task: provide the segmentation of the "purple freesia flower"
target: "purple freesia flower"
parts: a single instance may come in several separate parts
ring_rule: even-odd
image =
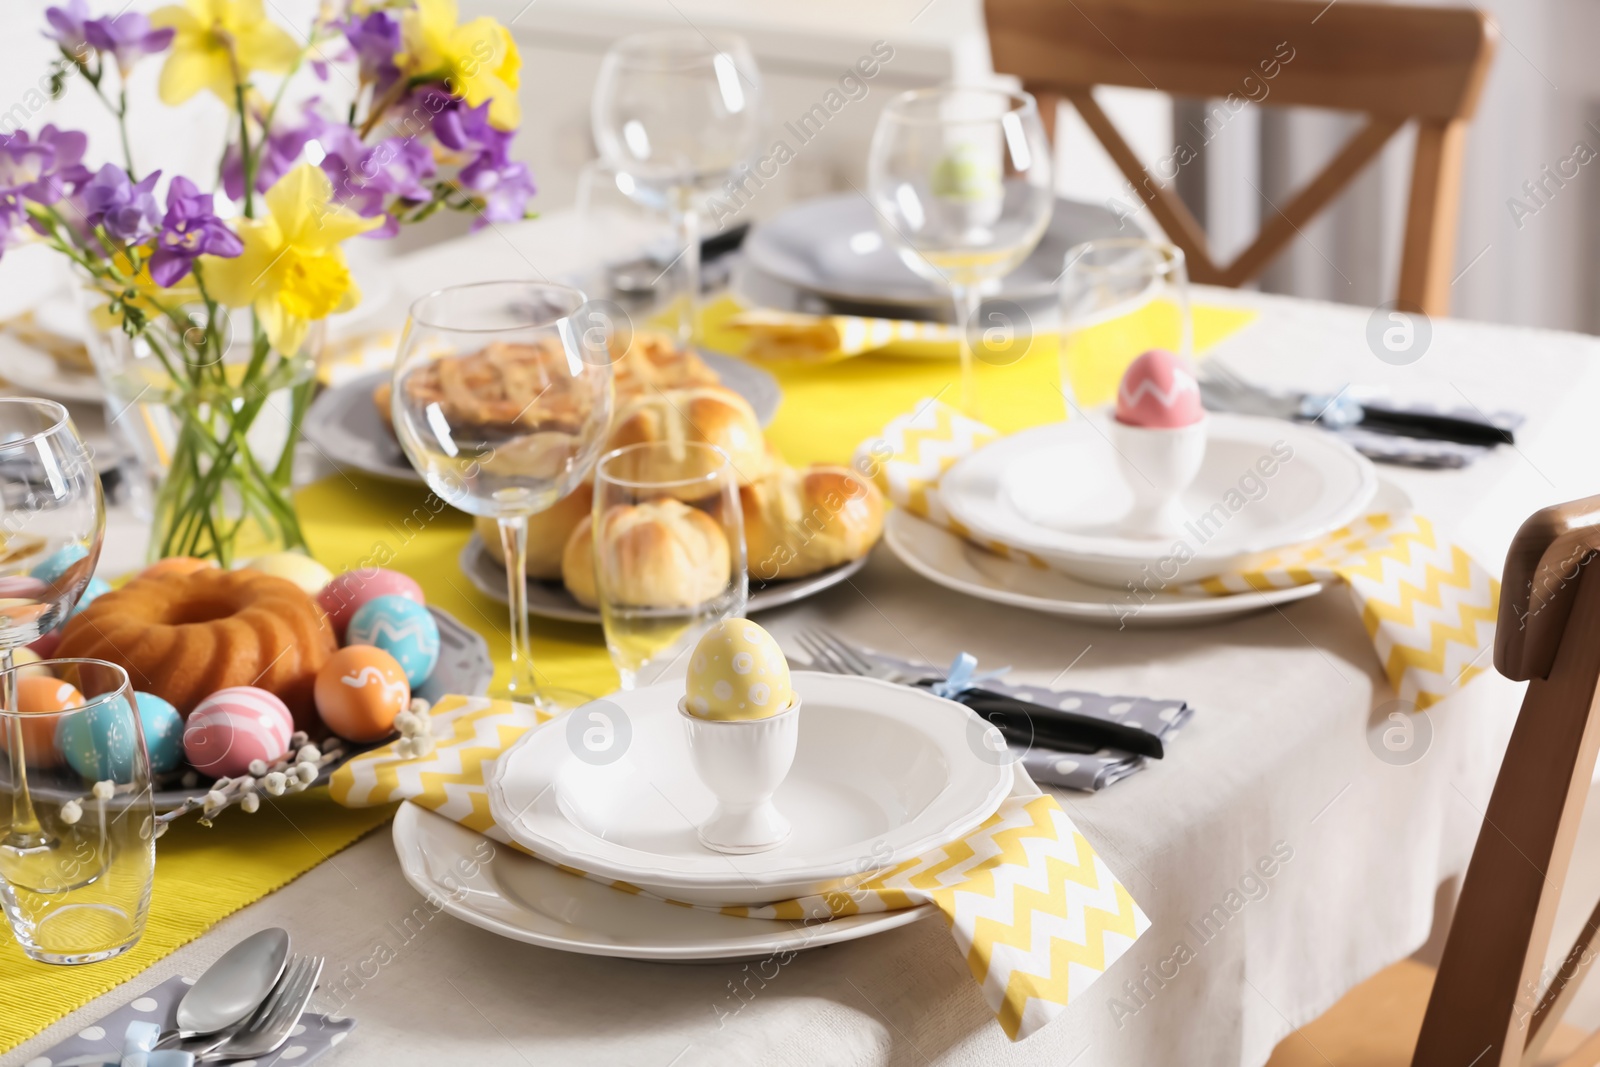
[[[393,83],[399,73],[394,57],[402,50],[402,37],[400,23],[390,12],[379,10],[363,15],[354,15],[339,24],[358,62],[359,75],[362,83],[373,83],[377,94],[381,96]]]
[[[526,164],[512,160],[509,155],[512,133],[495,128],[488,122],[488,102],[473,108],[463,106],[457,101],[438,112],[433,121],[433,131],[442,146],[459,153],[476,153],[459,174],[460,185],[481,195],[483,211],[473,224],[474,230],[492,222],[520,220],[525,217],[527,201],[537,192]]]
[[[91,19],[87,0],[69,0],[64,7],[49,7],[44,14],[51,28],[43,34],[48,38],[56,41],[62,49],[75,56],[81,56],[87,45],[86,25]]]
[[[227,258],[238,256],[243,250],[242,241],[213,211],[213,194],[200,192],[193,182],[182,176],[175,176],[169,185],[167,208],[149,265],[152,280],[164,288],[171,287],[188,275],[196,258],[203,254]]]
[[[384,224],[366,235],[375,238],[392,237],[398,232],[399,220],[385,208],[393,197],[421,203],[431,198],[432,192],[423,182],[435,175],[436,167],[430,149],[416,138],[392,137],[371,146],[364,145],[355,130],[343,124],[329,124],[316,141],[325,153],[321,166],[332,182],[334,199],[364,217],[385,216]]]
[[[300,158],[307,143],[319,136],[327,124],[315,110],[317,100],[313,97],[304,107],[302,125],[277,128],[270,132],[263,144],[256,146],[255,192],[265,192],[293,167]],[[241,149],[235,142],[226,149],[222,166],[223,189],[231,199],[237,200],[242,197],[244,188]]]
[[[154,236],[162,218],[161,210],[155,199],[154,187],[162,172],[155,171],[137,183],[132,182],[124,169],[112,164],[106,164],[81,189],[82,210],[89,225],[103,224],[112,237],[129,245],[141,243]]]
[[[124,76],[141,57],[163,51],[170,45],[175,34],[175,28],[153,28],[145,14],[126,11],[117,15],[89,20],[84,27],[87,42],[90,47],[103,54],[112,56]]]
[[[46,125],[33,140],[25,131],[0,135],[0,199],[11,201],[22,198],[45,204],[54,203],[89,179],[90,173],[81,161],[87,146],[87,136],[80,132],[60,130],[53,125]]]

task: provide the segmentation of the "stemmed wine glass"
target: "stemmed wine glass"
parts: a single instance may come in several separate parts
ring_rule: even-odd
[[[498,519],[506,563],[511,623],[511,671],[502,695],[554,711],[555,698],[535,683],[530,651],[526,599],[527,518],[553,506],[589,476],[601,450],[612,407],[612,374],[605,316],[579,316],[587,301],[579,289],[548,283],[505,281],[454,286],[422,297],[411,306],[394,371],[391,405],[395,431],[409,460],[441,499],[466,512]]]
[[[961,360],[961,405],[967,414],[977,416],[977,400],[970,332],[984,287],[1011,272],[1032,252],[1047,228],[1053,208],[1051,151],[1032,95],[995,88],[945,87],[907,91],[890,101],[881,114],[868,152],[868,194],[878,214],[882,235],[912,271],[949,289],[956,308]]]
[[[38,639],[64,622],[83,594],[97,565],[104,534],[104,500],[90,452],[62,404],[34,398],[0,398],[0,708],[8,713],[3,718],[9,816],[0,839],[0,884],[31,884],[35,870],[51,866],[62,839],[38,819],[29,785],[28,765],[53,754],[53,737],[46,731],[25,729],[26,719],[19,714],[12,652]]]
[[[620,40],[604,57],[592,105],[592,130],[603,161],[618,172],[621,191],[639,203],[671,214],[677,225],[682,252],[680,276],[683,288],[678,305],[680,343],[688,344],[696,334],[700,279],[700,200],[718,191],[724,182],[756,157],[760,127],[761,77],[748,45],[738,35],[685,30],[643,33]]]

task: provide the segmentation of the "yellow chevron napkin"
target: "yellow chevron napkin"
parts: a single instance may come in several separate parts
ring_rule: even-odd
[[[821,316],[762,309],[738,312],[724,321],[724,327],[746,339],[743,356],[759,360],[791,360],[816,363],[837,361],[894,345],[900,354],[915,358],[948,359],[958,338],[957,330],[948,324],[841,315]]]
[[[1422,709],[1441,701],[1488,667],[1487,650],[1493,645],[1500,584],[1462,549],[1440,538],[1428,518],[1410,512],[1401,514],[1369,514],[1322,539],[1257,558],[1249,573],[1216,577],[1176,590],[1225,595],[1336,580],[1346,584],[1396,695]],[[956,461],[999,436],[996,431],[930,398],[857,449],[857,469],[871,470],[882,491],[896,504],[992,552],[1042,568],[1049,565],[1028,552],[975,537],[942,509],[936,490],[940,478]]]
[[[750,917],[815,921],[863,912],[896,910],[932,903],[941,911],[972,975],[1008,1037],[1019,1041],[1049,1021],[1114,963],[1150,927],[1150,921],[1051,795],[1012,795],[989,820],[961,840],[816,896],[757,908],[723,908],[723,913]],[[432,726],[436,747],[431,756],[402,760],[389,745],[352,759],[331,776],[330,792],[339,803],[358,808],[407,799],[503,843],[517,847],[492,823],[484,775],[511,742],[548,718],[529,706],[479,697],[448,696],[433,707]],[[605,880],[621,892],[640,893],[636,886]],[[568,874],[589,877],[563,865]]]

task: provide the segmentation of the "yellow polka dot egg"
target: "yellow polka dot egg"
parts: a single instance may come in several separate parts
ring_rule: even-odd
[[[778,714],[789,707],[793,697],[788,664],[775,639],[760,626],[746,619],[738,618],[720,621],[701,638],[692,654],[687,673],[686,708],[698,718],[717,720],[759,719]]]

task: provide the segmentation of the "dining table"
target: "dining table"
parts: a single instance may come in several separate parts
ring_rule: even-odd
[[[327,976],[360,975],[340,999],[357,1027],[328,1062],[402,1067],[439,1064],[752,1065],[1261,1065],[1281,1039],[1381,968],[1416,953],[1438,952],[1522,692],[1491,669],[1414,718],[1415,745],[1400,756],[1384,741],[1396,700],[1348,588],[1334,582],[1317,595],[1250,615],[1180,628],[1096,625],[970,598],[923,580],[880,544],[862,571],[824,593],[760,616],[787,649],[798,630],[818,625],[891,655],[945,665],[961,651],[1025,684],[1186,700],[1196,712],[1159,761],[1097,793],[1054,791],[1066,811],[1153,923],[1107,973],[1042,1030],[1015,1044],[1002,1032],[937,917],[869,937],[797,953],[778,966],[754,961],[663,963],[569,954],[507,940],[426,907],[402,876],[388,831],[379,828],[9,1051],[6,1063],[46,1065],[41,1052],[172,975],[195,975],[243,935],[276,924],[327,957]],[[1462,470],[1380,469],[1439,530],[1496,574],[1519,523],[1536,508],[1598,492],[1592,422],[1600,404],[1600,340],[1575,334],[1443,319],[1432,322],[1426,352],[1402,366],[1375,355],[1370,308],[1195,286],[1195,303],[1249,310],[1255,317],[1207,356],[1261,383],[1333,392],[1350,382],[1430,399],[1445,407],[1514,411],[1526,417],[1515,439]],[[601,253],[585,220],[561,210],[528,222],[491,227],[393,260],[392,326],[400,325],[406,300],[443,285],[499,278],[571,279],[593,270]],[[305,456],[323,501],[378,496],[400,509],[427,492],[332,470],[333,457]],[[599,628],[535,620],[536,655],[558,679],[561,648],[600,646]],[[134,567],[142,554],[141,524],[121,506],[108,518],[108,561]],[[852,359],[807,371],[807,391],[871,389]],[[504,655],[504,608],[472,591],[479,610],[467,618]],[[807,456],[805,426],[788,426],[791,460],[849,458],[835,441]]]

